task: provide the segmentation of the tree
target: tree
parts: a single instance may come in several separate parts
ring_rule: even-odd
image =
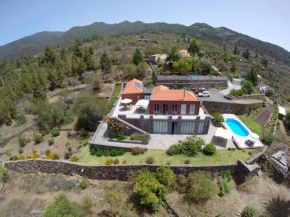
[[[225,71],[227,69],[224,61],[222,60],[220,60],[217,64],[217,69],[218,67],[219,71]]]
[[[89,47],[89,51],[90,55],[93,55],[94,52],[93,47]]]
[[[274,142],[275,138],[272,132],[268,131],[267,130],[264,134],[263,138],[263,142],[270,146],[273,142]]]
[[[162,165],[158,168],[157,169],[155,175],[158,181],[165,186],[168,187],[170,186],[174,178],[174,174],[172,170],[168,167],[164,167],[164,165]]]
[[[78,57],[82,57],[82,52],[80,48],[81,43],[79,39],[76,39],[72,47],[73,54],[77,56]]]
[[[105,51],[104,51],[100,59],[100,63],[101,69],[108,73],[111,71],[112,64],[111,60]]]
[[[66,49],[64,48],[62,48],[60,52],[60,57],[64,62],[67,58],[67,56]]]
[[[192,72],[196,71],[197,64],[197,60],[193,58],[183,57],[177,62],[174,62],[173,64],[173,68],[175,71],[182,72]]]
[[[133,56],[133,62],[136,66],[140,63],[144,61],[144,59],[141,51],[139,50],[141,49],[136,48],[135,52]]]
[[[246,94],[250,94],[254,91],[254,87],[252,83],[252,82],[245,80],[243,83],[242,87],[242,91]]]
[[[242,54],[244,58],[248,60],[250,56],[249,48],[248,50],[247,48],[243,53],[244,54]]]
[[[290,111],[288,111],[284,119],[284,123],[287,130],[290,131]]]
[[[83,56],[83,60],[86,65],[88,71],[89,70],[94,70],[95,68],[95,63],[91,56],[91,55],[88,49],[86,49]]]
[[[233,54],[236,55],[237,55],[237,48],[236,44],[234,50]]]
[[[268,66],[268,60],[264,58],[263,57],[260,61],[260,63],[266,67]]]
[[[251,68],[251,69],[246,78],[246,80],[251,81],[254,86],[257,86],[258,79],[257,74],[254,68]]]
[[[143,62],[139,64],[136,69],[136,73],[138,78],[141,79],[145,78],[147,74],[147,67],[146,67],[147,65]]]
[[[78,70],[78,75],[82,75],[87,69],[87,66],[85,62],[81,60],[79,61]]]
[[[78,73],[79,61],[76,55],[74,54],[72,55],[72,59],[71,70],[74,75],[76,75]]]
[[[169,52],[167,56],[167,60],[169,61],[176,62],[174,61],[179,61],[181,57],[181,53],[180,55],[178,47],[174,46],[172,47],[171,47]]]
[[[123,78],[129,80],[130,80],[137,77],[136,68],[137,67],[133,64],[127,63],[123,64],[120,65],[120,70],[121,70],[123,74]]]
[[[200,72],[200,73],[205,75],[210,73],[212,69],[212,66],[209,62],[205,61],[200,61],[198,64],[197,68]]]
[[[197,39],[194,38],[193,37],[189,43],[189,46],[187,50],[194,58],[195,54],[198,54],[200,49],[199,46],[198,41],[197,43]]]
[[[230,71],[234,73],[236,70],[236,65],[235,61],[232,61],[230,69]]]
[[[49,206],[48,207],[45,212],[44,215],[46,217],[56,217],[54,216],[63,217],[70,217],[68,216],[75,217],[82,217],[83,215],[79,206],[80,205],[75,204],[70,202],[64,194],[62,194],[57,197],[54,198],[54,203]]]

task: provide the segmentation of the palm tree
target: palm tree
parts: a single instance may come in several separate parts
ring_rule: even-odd
[[[189,46],[187,50],[190,54],[194,57],[195,54],[199,53],[199,46],[197,41],[194,37],[192,40],[191,38],[191,42],[190,40]]]
[[[168,62],[169,61],[178,61],[181,57],[181,53],[180,55],[178,47],[174,46],[172,47],[171,47],[167,57]]]

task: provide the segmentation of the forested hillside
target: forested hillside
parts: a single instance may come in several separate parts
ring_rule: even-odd
[[[198,23],[192,25],[188,27],[180,24],[154,23],[147,24],[139,21],[133,23],[125,21],[117,24],[108,24],[100,22],[97,22],[87,26],[79,27],[74,27],[64,33],[58,32],[46,32],[40,33],[30,36],[0,47],[0,59],[8,59],[12,57],[20,57],[29,54],[34,55],[43,50],[46,45],[54,47],[70,44],[76,39],[84,39],[91,38],[95,36],[104,36],[121,35],[145,33],[172,33],[189,35],[190,37],[206,38],[213,40],[220,43],[225,43],[239,46],[250,49],[255,52],[264,55],[268,55],[275,59],[275,61],[280,61],[290,66],[290,53],[281,47],[238,33],[223,27],[218,28],[214,28],[206,24]]]

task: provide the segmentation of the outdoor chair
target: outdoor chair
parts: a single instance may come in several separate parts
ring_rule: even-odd
[[[255,143],[255,141],[251,140],[246,140],[246,142],[245,142],[247,146],[252,147],[253,147],[253,146]]]

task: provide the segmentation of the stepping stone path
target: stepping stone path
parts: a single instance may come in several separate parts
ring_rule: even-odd
[[[273,106],[269,104],[268,104],[262,113],[257,117],[255,121],[256,121],[261,124],[261,137],[263,137],[266,125],[268,121],[271,117],[274,111],[274,106]]]

